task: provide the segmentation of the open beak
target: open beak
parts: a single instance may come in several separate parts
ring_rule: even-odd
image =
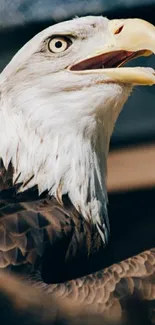
[[[103,50],[97,51],[92,55],[77,63],[69,67],[69,70],[75,73],[84,74],[103,74],[109,78],[113,82],[130,83],[134,85],[151,85],[155,84],[155,70],[150,68],[138,67],[122,67],[122,65],[129,61],[141,56],[148,56],[155,53],[155,26],[146,21],[139,19],[122,19],[118,20],[113,20],[109,21],[109,28],[111,36],[109,42],[104,45]]]

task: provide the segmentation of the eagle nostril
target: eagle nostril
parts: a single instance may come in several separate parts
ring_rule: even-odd
[[[119,34],[122,30],[124,26],[123,25],[121,26],[116,30],[114,34]]]

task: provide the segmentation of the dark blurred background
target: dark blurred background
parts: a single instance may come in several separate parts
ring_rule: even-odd
[[[131,18],[133,17],[142,18],[149,21],[155,25],[155,0],[51,0],[0,0],[0,71],[2,70],[19,48],[38,32],[52,24],[60,21],[69,19],[76,16],[93,15],[103,15],[109,18]],[[93,260],[90,262],[92,270],[102,266],[107,265],[155,245],[155,207],[154,203],[155,199],[155,185],[150,188],[145,187],[134,190],[117,191],[109,193],[109,214],[112,234],[109,246],[104,256],[97,260]],[[111,150],[117,150],[120,148],[127,148],[144,144],[155,143],[155,86],[151,87],[137,87],[128,101],[123,110],[116,125],[111,144]],[[138,59],[130,65],[141,65],[155,67],[155,57],[150,57]],[[90,270],[90,266],[82,264],[86,272]],[[124,172],[120,177],[126,177]],[[59,277],[56,269],[56,279]]]

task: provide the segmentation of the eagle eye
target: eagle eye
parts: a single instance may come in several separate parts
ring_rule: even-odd
[[[59,53],[63,52],[69,48],[69,47],[72,43],[72,42],[68,37],[60,36],[55,36],[53,37],[49,40],[48,47],[50,51],[50,52],[55,53]]]

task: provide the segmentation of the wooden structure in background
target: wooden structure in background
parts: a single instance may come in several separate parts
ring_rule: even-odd
[[[110,152],[108,160],[108,192],[118,191],[122,191],[135,189],[142,188],[155,187],[155,144],[148,145],[142,146],[125,149],[117,150]]]

